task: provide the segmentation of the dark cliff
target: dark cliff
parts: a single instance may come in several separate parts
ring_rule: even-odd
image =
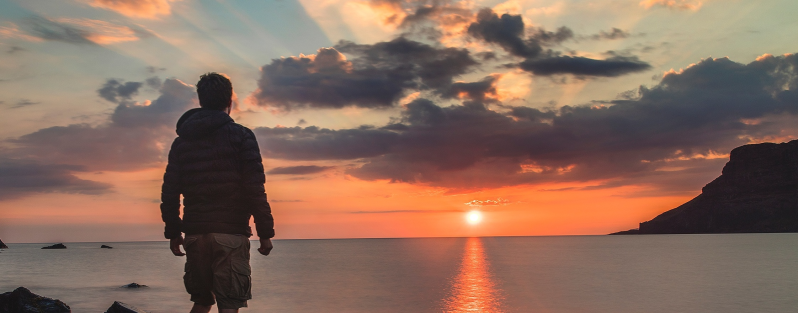
[[[722,175],[705,186],[699,196],[676,208],[663,213],[649,221],[641,223],[638,233],[644,234],[715,233],[757,233],[780,232],[798,232],[798,139],[787,143],[778,144],[768,143],[746,145],[734,149],[730,154],[730,160],[723,168]]]

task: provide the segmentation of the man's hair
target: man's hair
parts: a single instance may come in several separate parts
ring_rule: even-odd
[[[226,75],[213,72],[202,74],[196,86],[200,105],[203,108],[221,110],[225,110],[229,104],[230,106],[233,93],[233,87]]]

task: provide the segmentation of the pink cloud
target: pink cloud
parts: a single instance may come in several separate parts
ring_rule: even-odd
[[[492,206],[505,205],[510,203],[510,201],[506,199],[499,198],[495,200],[473,200],[466,203],[465,204],[469,206],[479,207],[484,206]]]
[[[0,26],[0,38],[14,38],[21,39],[29,41],[37,42],[44,41],[41,38],[29,35],[20,29],[15,23],[11,22],[6,22],[5,25]]]
[[[86,34],[85,38],[98,44],[110,44],[131,41],[135,41],[139,39],[135,31],[129,27],[114,24],[100,20],[84,19],[62,18],[54,21],[80,29],[85,30]]]
[[[643,0],[639,4],[647,9],[649,9],[655,6],[665,7],[673,9],[686,10],[690,10],[695,11],[701,8],[704,3],[700,0]]]
[[[154,19],[161,15],[169,15],[171,12],[171,3],[177,0],[89,0],[88,4],[94,7],[111,10],[126,16],[138,18],[145,18]]]

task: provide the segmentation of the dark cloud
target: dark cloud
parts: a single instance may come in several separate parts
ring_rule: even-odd
[[[262,127],[254,129],[260,143],[261,149],[264,158],[273,158],[303,160],[333,160],[354,159],[366,157],[374,157],[388,153],[390,148],[394,146],[399,134],[389,130],[365,127],[354,129],[336,130],[324,129],[311,126],[306,128],[296,127],[289,128],[283,127],[272,128]]]
[[[52,19],[39,16],[31,16],[21,21],[22,30],[26,35],[49,41],[54,41],[80,45],[98,46],[100,44],[105,44],[129,41],[133,41],[145,38],[153,37],[156,35],[149,31],[135,26],[130,26],[112,23],[106,21],[83,18],[60,18]]]
[[[11,107],[13,109],[20,108],[33,105],[39,104],[41,102],[34,102],[27,99],[20,99],[15,105]]]
[[[82,168],[73,166],[56,164],[45,165],[30,161],[4,158],[0,158],[0,201],[14,199],[37,193],[51,193],[56,192],[60,193],[83,194],[96,195],[111,192],[111,186],[108,184],[81,179],[71,173]]]
[[[792,116],[798,111],[798,56],[764,57],[746,65],[733,62],[725,58],[704,60],[680,72],[665,74],[660,84],[650,88],[640,87],[637,97],[580,106],[566,106],[552,111],[526,107],[509,107],[507,111],[490,110],[477,101],[466,101],[464,105],[442,107],[427,99],[418,99],[408,104],[397,122],[381,128],[363,127],[356,129],[330,130],[313,127],[299,128],[256,128],[267,157],[288,159],[319,160],[361,159],[365,165],[347,170],[348,174],[365,180],[387,179],[406,182],[418,182],[453,188],[484,188],[538,182],[608,180],[595,188],[606,188],[628,184],[660,184],[663,190],[692,191],[716,175],[725,160],[712,155],[727,153],[734,147],[747,143],[749,139],[780,135],[784,125],[768,118],[775,116]]]
[[[613,28],[608,32],[603,30],[596,34],[587,37],[593,40],[610,40],[623,39],[627,38],[631,36],[631,34],[621,29],[617,28]]]
[[[381,42],[371,45],[363,45],[341,40],[334,48],[321,48],[316,55],[276,59],[262,68],[257,90],[252,95],[262,105],[274,107],[284,110],[303,108],[339,108],[350,106],[369,108],[380,108],[391,107],[409,90],[435,90],[448,88],[453,83],[453,78],[466,73],[477,63],[466,49],[448,48],[438,48],[419,42],[400,37],[388,42]],[[348,60],[343,54],[350,56]]]
[[[143,84],[142,82],[129,82],[123,83],[123,81],[118,79],[107,79],[101,88],[97,90],[99,96],[110,102],[119,103],[130,99],[134,96],[138,94],[138,91]]]
[[[25,25],[29,27],[29,33],[33,36],[46,40],[65,42],[67,43],[83,45],[96,45],[96,43],[88,39],[92,35],[89,31],[77,28],[50,20],[45,18],[37,17],[31,17],[25,21]]]
[[[454,98],[465,99],[469,99],[481,102],[491,102],[490,96],[497,96],[496,84],[499,77],[498,75],[492,75],[486,77],[479,81],[475,82],[456,82],[450,85],[448,89],[442,90],[438,90],[439,95],[443,98],[450,99]]]
[[[461,31],[462,26],[470,22],[473,18],[474,13],[467,3],[458,1],[444,0],[372,0],[368,2],[374,7],[384,12],[392,13],[387,16],[384,22],[396,26],[405,31],[404,35],[418,37],[436,41],[445,36],[450,36]]]
[[[519,15],[504,14],[500,17],[490,9],[485,8],[479,11],[476,22],[472,23],[468,28],[468,34],[489,43],[497,44],[513,55],[526,58],[538,56],[543,50],[539,42],[525,38],[525,26],[522,17]]]
[[[18,46],[12,46],[5,52],[8,54],[13,54],[23,52],[28,50]]]
[[[251,96],[261,105],[284,111],[309,108],[338,108],[349,107],[372,108],[387,108],[395,106],[399,99],[413,91],[427,92],[448,99],[465,98],[487,104],[496,93],[495,84],[497,77],[491,76],[477,82],[455,82],[454,79],[472,71],[480,62],[498,59],[495,53],[487,51],[473,56],[468,49],[450,48],[423,43],[403,35],[389,41],[366,45],[343,40],[331,48],[322,48],[314,55],[304,55],[275,59],[262,67],[257,89]],[[614,55],[602,60],[576,56],[566,56],[552,48],[576,36],[569,27],[560,27],[554,31],[526,26],[520,15],[504,14],[500,16],[490,9],[482,9],[476,15],[470,10],[447,1],[412,1],[374,0],[371,4],[396,12],[391,18],[403,21],[392,21],[402,27],[416,27],[432,20],[439,27],[458,25],[461,30],[472,37],[501,47],[512,56],[523,58],[522,62],[508,65],[542,76],[569,74],[581,77],[612,77],[651,69],[651,65],[630,54]],[[595,36],[608,39],[629,36],[625,31],[615,28],[608,32],[601,32]]]
[[[530,36],[529,40],[536,42],[541,45],[546,46],[554,45],[559,44],[574,37],[573,31],[569,27],[562,26],[554,32],[548,31],[542,28],[536,28]]]
[[[165,71],[166,69],[167,68],[160,67],[160,68],[152,66],[147,66],[146,69],[148,73],[155,73],[159,71]]]
[[[561,27],[553,32],[540,28],[535,28],[529,31],[520,15],[504,14],[500,16],[487,7],[479,11],[475,22],[468,26],[468,34],[487,43],[497,44],[513,56],[524,58],[518,67],[533,74],[543,76],[562,74],[571,74],[584,77],[588,76],[611,77],[647,70],[651,68],[649,64],[633,56],[618,56],[602,60],[583,57],[563,56],[561,53],[544,47],[554,46],[575,37],[573,31],[566,27]],[[621,38],[629,34],[615,27],[610,33],[602,32],[596,35],[600,39],[614,39]]]
[[[341,108],[347,106],[354,106],[370,108],[389,107],[402,96],[404,89],[414,87],[413,77],[400,68],[393,71],[386,71],[375,68],[353,71],[351,63],[345,60],[345,57],[336,50],[323,48],[314,56],[305,56],[274,59],[271,64],[261,67],[261,77],[258,82],[259,88],[253,94],[260,104],[288,110],[307,107],[322,108]]]
[[[307,166],[301,166],[281,167],[277,167],[270,170],[265,174],[276,175],[301,175],[314,174],[319,173],[333,168],[335,167],[329,166],[320,166],[311,165]]]
[[[145,80],[145,84],[149,87],[155,89],[160,89],[162,85],[163,82],[162,81],[159,77],[155,76],[148,78]]]
[[[573,31],[566,27],[561,27],[555,32],[547,31],[542,28],[533,29],[531,36],[526,36],[526,28],[522,18],[520,15],[503,14],[501,17],[490,9],[486,8],[479,11],[476,21],[468,26],[468,34],[489,43],[497,44],[513,55],[526,58],[534,58],[540,56],[544,51],[543,47],[558,44],[566,40],[573,38]]]
[[[352,62],[355,68],[369,68],[373,67],[387,69],[404,69],[408,76],[411,75],[420,80],[421,88],[439,88],[448,86],[454,77],[467,73],[471,67],[478,64],[471,56],[469,50],[454,48],[440,48],[419,42],[400,37],[387,42],[381,42],[371,45],[356,44],[352,42],[341,41],[334,47],[343,53],[355,56]]]
[[[9,141],[16,147],[8,153],[14,158],[36,160],[44,164],[66,164],[77,165],[88,170],[132,170],[144,168],[163,162],[164,149],[175,136],[173,126],[177,119],[185,110],[196,106],[196,94],[193,87],[174,79],[166,79],[160,90],[161,95],[151,102],[140,103],[132,102],[129,97],[121,96],[133,92],[127,89],[120,96],[118,88],[127,84],[110,84],[117,87],[110,98],[119,102],[108,123],[97,126],[78,124],[45,128]],[[136,82],[137,87],[143,83]]]
[[[396,6],[401,7],[403,11],[408,12],[400,22],[400,27],[407,28],[413,27],[426,22],[433,22],[444,26],[461,24],[468,22],[473,15],[471,9],[462,6],[452,1],[411,1],[377,0],[372,3],[392,3]]]
[[[168,126],[172,126],[180,115],[188,109],[196,105],[196,92],[194,88],[179,81],[174,79],[167,79],[161,86],[160,91],[161,95],[155,100],[150,103],[146,103],[141,104],[128,101],[124,101],[119,104],[111,116],[111,121],[113,126],[123,127],[146,128],[154,128]]]
[[[534,59],[528,59],[520,63],[519,67],[524,70],[540,76],[546,76],[558,74],[572,74],[578,76],[587,76],[614,77],[626,74],[647,70],[651,68],[649,64],[640,60],[636,57],[630,57],[618,56],[609,58],[604,60],[600,60],[582,57],[562,56]]]

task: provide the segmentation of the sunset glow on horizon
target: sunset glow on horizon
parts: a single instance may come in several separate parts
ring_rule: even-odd
[[[233,120],[252,129],[257,137],[267,176],[266,189],[275,219],[276,239],[335,238],[520,236],[604,234],[631,228],[695,197],[707,183],[719,176],[732,148],[749,143],[789,141],[798,138],[798,44],[788,40],[798,29],[789,13],[798,11],[798,1],[780,0],[758,3],[744,1],[534,0],[431,1],[427,0],[143,1],[86,1],[0,0],[0,106],[7,111],[0,118],[0,237],[5,242],[128,241],[161,240],[164,232],[159,209],[160,186],[176,121],[184,111],[198,106],[194,84],[204,72],[221,72],[231,77],[235,92]]]

